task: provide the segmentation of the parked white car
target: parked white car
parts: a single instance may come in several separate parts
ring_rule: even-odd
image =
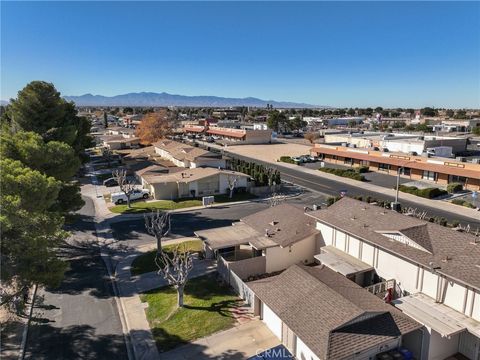
[[[147,199],[150,195],[150,191],[147,189],[135,189],[131,195],[130,197],[130,201],[141,199]],[[111,199],[112,203],[117,204],[122,204],[127,202],[127,196],[122,192],[111,193]]]

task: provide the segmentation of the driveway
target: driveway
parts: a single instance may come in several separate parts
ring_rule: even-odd
[[[280,344],[280,340],[272,333],[262,321],[256,318],[256,319],[235,327],[196,341],[190,344],[182,346],[171,351],[160,354],[160,359],[171,360],[185,360],[189,359],[204,360],[238,360],[248,358]]]

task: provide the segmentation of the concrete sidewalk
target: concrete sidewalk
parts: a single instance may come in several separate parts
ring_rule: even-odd
[[[149,244],[138,248],[136,252],[119,259],[115,269],[116,282],[118,286],[120,297],[125,315],[126,324],[129,331],[131,341],[134,351],[135,359],[159,359],[159,354],[151,330],[146,317],[145,310],[147,304],[142,302],[140,298],[139,293],[168,285],[165,279],[160,275],[155,272],[148,273],[133,277],[131,275],[131,265],[135,258],[151,250],[155,249],[155,244]],[[211,260],[201,260],[195,259],[193,271],[189,274],[189,278],[198,277],[216,271],[216,263]],[[180,243],[191,239],[189,238],[184,238],[165,241],[165,245]]]

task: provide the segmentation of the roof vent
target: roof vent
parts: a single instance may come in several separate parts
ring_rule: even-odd
[[[369,227],[368,226],[368,224],[364,223],[363,226],[365,228]]]
[[[350,219],[352,220],[356,220],[356,216],[355,215]]]
[[[443,258],[442,261],[443,262],[447,262],[453,259],[452,258],[451,256],[447,256]]]
[[[278,222],[278,221],[273,220],[273,221],[269,223],[269,225],[274,226],[279,223]]]
[[[269,229],[265,229],[265,237],[270,237],[271,236],[269,232]]]

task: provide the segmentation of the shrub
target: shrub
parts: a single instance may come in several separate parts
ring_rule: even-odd
[[[447,191],[437,188],[432,188],[418,189],[417,187],[413,186],[400,185],[399,188],[400,191],[412,194],[421,197],[430,199],[438,197],[447,194]]]
[[[455,199],[450,202],[454,204],[470,208],[475,208],[475,206],[471,203],[465,200],[461,199]]]
[[[358,173],[368,173],[369,171],[369,167],[367,166],[362,166],[357,169]]]
[[[366,181],[365,177],[352,169],[345,169],[347,170],[342,169],[324,168],[319,168],[320,171],[332,174],[343,177],[349,178],[360,181]]]
[[[326,201],[328,207],[329,206],[333,204],[341,198],[340,196],[335,196],[337,197],[328,197]]]
[[[463,190],[463,185],[459,183],[452,183],[447,185],[447,192],[450,194],[457,193]]]
[[[295,164],[295,161],[289,156],[281,156],[279,160],[282,162],[293,164]]]

